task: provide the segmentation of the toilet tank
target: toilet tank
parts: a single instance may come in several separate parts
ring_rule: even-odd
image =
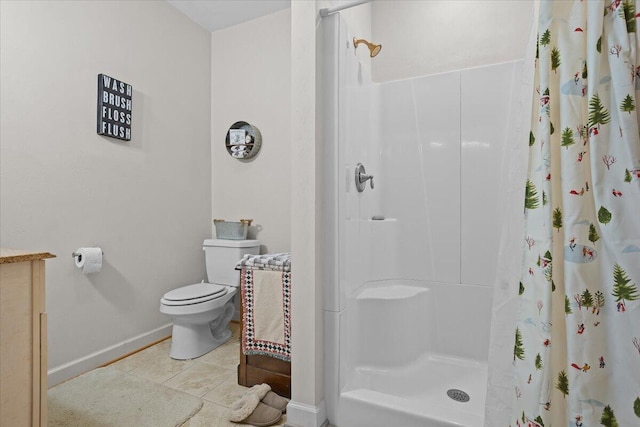
[[[246,254],[259,254],[259,241],[255,240],[235,240],[213,239],[208,239],[203,242],[203,249],[205,253],[206,270],[209,283],[233,286],[239,287],[240,277],[240,272],[235,269],[235,265]]]

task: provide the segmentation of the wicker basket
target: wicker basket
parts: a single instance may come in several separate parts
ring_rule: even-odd
[[[220,219],[214,219],[213,222],[215,226],[217,239],[232,240],[245,240],[247,237],[248,228],[251,224],[253,220],[251,219],[242,219],[238,222],[227,221]]]

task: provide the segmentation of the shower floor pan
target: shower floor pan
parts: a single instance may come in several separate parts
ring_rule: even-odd
[[[487,377],[487,365],[478,361],[454,358],[440,355],[428,355],[406,367],[394,368],[383,368],[361,367],[356,369],[351,382],[341,394],[339,406],[341,415],[338,419],[338,426],[359,427],[386,427],[390,426],[415,427],[483,427]],[[448,390],[459,390],[468,395],[469,400],[465,402],[458,401],[448,395]],[[456,398],[462,395],[457,392],[450,392]]]

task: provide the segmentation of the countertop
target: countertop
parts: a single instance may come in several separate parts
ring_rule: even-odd
[[[16,249],[0,248],[0,264],[13,263],[46,259],[49,258],[55,258],[56,256],[48,252],[38,252]]]

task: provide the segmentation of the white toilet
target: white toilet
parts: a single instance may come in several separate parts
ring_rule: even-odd
[[[207,353],[228,341],[233,333],[227,328],[235,310],[233,298],[240,286],[240,273],[235,268],[236,263],[246,254],[259,254],[259,244],[258,240],[235,240],[209,239],[203,242],[208,281],[186,286],[167,292],[161,300],[160,311],[173,317],[172,343],[170,353],[171,358],[182,360],[196,358]]]

